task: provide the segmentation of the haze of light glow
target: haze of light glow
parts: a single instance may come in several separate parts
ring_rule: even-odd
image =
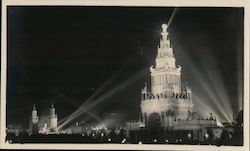
[[[130,84],[134,82],[140,78],[144,74],[141,72],[136,73],[138,74],[133,75],[128,79],[119,85],[118,85],[102,95],[95,99],[88,99],[87,102],[85,102],[73,113],[69,116],[68,116],[66,120],[58,126],[58,129],[60,129],[64,127],[67,124],[84,113],[85,113],[90,109],[102,102],[108,99],[116,93],[120,91],[126,87]],[[93,98],[92,96],[89,98]]]
[[[91,97],[87,99],[84,103],[87,104],[100,94],[102,91],[103,93],[103,89],[104,91],[108,85],[120,75],[118,74],[123,74],[121,73],[125,70],[126,66],[130,63],[130,60],[128,59],[113,75],[98,88],[92,96],[91,94]],[[60,122],[64,120],[66,120],[67,116],[66,118],[62,119]]]
[[[197,52],[198,58],[202,64],[205,72],[201,72],[192,60],[187,54],[185,50],[181,52],[182,54],[182,59],[184,59],[186,64],[188,64],[190,69],[194,76],[195,77],[191,77],[196,80],[200,83],[201,89],[197,89],[196,91],[193,91],[194,107],[197,111],[198,112],[205,117],[210,113],[213,113],[215,116],[220,118],[221,120],[229,122],[233,120],[232,118],[233,112],[232,105],[229,98],[230,98],[227,92],[220,73],[219,74],[219,70],[214,67],[213,66],[214,70],[209,70],[206,65],[202,58],[205,54],[210,60],[214,59],[212,58],[208,51],[202,52],[202,56],[198,56],[200,48],[196,48],[198,46],[191,42],[192,48]],[[178,8],[174,8],[174,10],[167,24],[167,29],[170,26],[178,10]],[[238,108],[242,108],[242,94],[239,94],[238,102]],[[242,84],[240,84],[240,80],[238,80],[239,84],[237,89],[241,92],[242,88]],[[240,61],[239,64],[240,66]]]
[[[61,98],[65,100],[68,104],[73,105],[75,107],[79,107],[79,105],[78,104],[74,102],[74,100],[64,94],[64,93],[57,90],[53,91]],[[98,121],[101,122],[103,121],[98,117],[92,113],[87,111],[86,110],[86,114],[90,115],[92,117]],[[61,123],[65,120],[66,120],[68,116],[57,123],[60,125],[60,123]]]
[[[195,50],[197,54],[197,59],[202,63],[203,69],[204,72],[201,72],[197,66],[185,50],[185,47],[181,53],[181,59],[185,60],[184,62],[189,65],[189,69],[193,73],[192,75],[193,77],[191,78],[197,80],[200,85],[200,89],[193,91],[194,107],[200,114],[204,116],[204,112],[208,113],[212,113],[221,119],[221,120],[228,121],[228,122],[233,120],[232,118],[233,112],[232,105],[230,101],[230,98],[228,94],[225,86],[223,82],[222,77],[219,71],[216,66],[213,66],[213,70],[208,69],[207,65],[206,64],[202,58],[205,56],[210,60],[211,60],[215,59],[209,53],[209,51],[202,51],[202,53],[199,52],[201,48],[198,48],[196,44],[191,42],[190,43],[191,49]],[[171,25],[178,9],[179,8],[175,8],[167,24],[167,29]],[[242,94],[239,94],[238,100],[238,105],[239,111],[242,107]],[[238,74],[238,91],[242,93],[242,86],[240,77]],[[239,57],[238,58],[238,66],[242,65],[241,64]]]
[[[211,110],[210,111],[210,112],[216,114],[222,121],[226,121],[228,122],[232,121],[232,117],[233,113],[232,105],[227,91],[224,82],[223,84],[222,76],[218,70],[216,65],[210,66],[210,69],[208,66],[204,61],[205,60],[209,60],[213,62],[214,58],[209,53],[209,51],[202,51],[202,49],[204,48],[198,48],[194,43],[190,42],[190,49],[196,50],[196,54],[188,54],[183,47],[183,51],[181,51],[181,56],[179,56],[188,66],[190,73],[192,73],[192,79],[195,79],[198,84],[199,82],[199,87],[195,89],[193,89],[194,99],[194,109],[195,109],[201,113],[204,109],[205,107]],[[197,58],[201,64],[200,64],[202,68],[198,67],[190,57],[189,55],[197,55],[196,59]],[[206,57],[209,59],[204,59],[202,58]],[[239,100],[237,101],[241,101],[243,100]],[[203,108],[203,110],[200,109]]]
[[[195,100],[194,99],[195,103],[199,101],[204,102],[206,103],[208,108],[213,109],[211,112],[219,111],[221,113],[218,115],[223,115],[223,119],[227,119],[225,120],[230,121],[231,117],[233,113],[230,101],[229,101],[228,97],[225,93],[225,90],[221,81],[215,78],[219,75],[216,75],[215,73],[211,75],[209,74],[213,72],[210,71],[210,73],[208,72],[201,73],[193,67],[191,68],[193,68],[192,72],[193,72],[195,76],[194,79],[200,84],[201,88],[194,91],[192,92],[200,99]],[[218,86],[216,87],[215,88],[215,83]],[[212,105],[212,107],[208,107],[211,105]],[[219,110],[214,110],[217,108]],[[206,76],[203,74],[207,74]],[[197,106],[198,108],[201,106]],[[210,79],[213,78],[213,80]]]
[[[87,109],[82,106],[87,106],[89,102],[91,102],[90,104],[94,103],[92,102],[94,98],[98,96],[108,85],[111,82],[118,76],[120,75],[118,74],[121,74],[125,67],[129,64],[130,60],[127,60],[122,67],[117,70],[113,75],[98,88],[93,95],[92,95],[85,101],[84,102],[80,107],[80,108],[79,108],[71,114],[58,122],[59,126],[60,125],[64,124],[62,125],[64,126],[71,121],[77,117],[76,115],[82,115],[78,113],[81,113],[83,110],[85,114],[87,111]],[[71,105],[72,103],[70,102],[73,100],[69,99],[67,97],[67,100],[72,100],[67,102],[69,102]],[[83,108],[81,111],[81,106]],[[63,121],[67,121],[66,123]],[[79,105],[76,106],[79,107]]]

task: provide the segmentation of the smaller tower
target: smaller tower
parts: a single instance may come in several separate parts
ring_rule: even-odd
[[[146,100],[147,98],[147,83],[145,83],[144,87],[141,92],[141,100]]]
[[[38,133],[38,126],[39,118],[37,114],[37,109],[36,111],[35,103],[33,106],[32,115],[31,115],[29,127],[30,131],[31,134],[35,134]]]
[[[187,86],[186,86],[187,98],[188,99],[192,100],[192,93],[191,88],[190,88]]]
[[[57,114],[56,114],[53,101],[52,100],[51,108],[50,108],[49,123],[49,128],[52,133],[56,133],[57,131],[57,122],[58,118],[57,120]]]
[[[148,95],[147,84],[145,81],[144,86],[144,87],[141,92],[141,102],[144,101],[146,101],[148,99]],[[147,122],[147,113],[141,111],[140,116],[141,117],[140,119],[145,125]]]

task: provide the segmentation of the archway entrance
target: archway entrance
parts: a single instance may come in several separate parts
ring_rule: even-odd
[[[159,114],[157,113],[153,113],[149,115],[148,120],[148,128],[151,129],[155,129],[160,127],[161,125],[161,119]]]
[[[159,114],[157,113],[153,113],[149,115],[148,120],[148,125],[147,123],[149,137],[152,139],[159,139],[160,134],[161,122],[161,118]]]

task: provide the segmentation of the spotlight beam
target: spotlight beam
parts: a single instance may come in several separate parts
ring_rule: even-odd
[[[122,74],[123,69],[128,65],[129,61],[128,59],[123,66],[117,71],[106,81],[97,89],[93,95],[84,102],[81,106],[85,105],[95,98],[97,96],[104,90],[105,90],[105,89],[111,81],[113,81],[121,72]],[[74,112],[70,115],[61,120],[59,123],[61,123],[69,118],[73,117],[74,115],[78,113],[77,109],[75,112]]]
[[[175,7],[172,14],[171,15],[171,16],[167,24],[168,29],[171,24],[178,10],[178,9],[179,8]]]
[[[133,82],[139,78],[141,78],[139,77],[145,73],[140,72],[132,76],[127,80],[125,81],[121,84],[112,89],[98,98],[94,100],[93,100],[88,104],[84,103],[71,115],[70,115],[68,119],[60,125],[60,129],[62,127],[71,121],[76,118],[80,115],[86,112],[91,108],[107,99],[113,95],[114,94],[126,87]]]
[[[214,60],[214,56],[213,58],[209,51],[202,51],[201,49],[207,49],[198,47],[197,46],[194,42],[190,41],[190,38],[187,37],[186,40],[189,40],[188,44],[189,44],[189,49],[195,50],[196,53],[190,54],[186,52],[188,51],[182,51],[180,56],[181,60],[187,64],[188,64],[189,71],[191,71],[192,76],[196,81],[195,83],[201,86],[199,89],[194,89],[193,93],[197,93],[203,95],[203,99],[201,100],[206,100],[208,105],[212,106],[212,108],[217,110],[217,111],[222,113],[223,117],[220,117],[225,120],[230,121],[231,121],[233,112],[230,100],[229,98],[230,98],[224,83],[223,84],[222,76],[218,71],[217,66],[212,65],[212,69],[208,64],[210,63],[213,64]],[[196,55],[197,60],[196,61],[200,62],[198,66],[191,58],[191,55]],[[204,57],[206,57],[209,62],[204,62]],[[182,49],[186,49],[187,48],[183,48],[179,47]],[[207,98],[210,98],[208,101]],[[179,44],[180,46],[183,44]]]
[[[57,93],[59,97],[60,97],[67,101],[67,102],[75,107],[78,107],[79,105],[73,101],[74,100],[70,98],[63,93],[57,90],[54,92]],[[102,120],[92,113],[90,112],[85,112],[92,117],[93,117],[100,122],[102,122]],[[57,123],[59,124],[59,125],[64,121],[67,119],[65,118]],[[60,129],[60,126],[59,127],[58,129]]]
[[[205,79],[204,77],[197,69],[193,68],[193,72],[195,73],[195,79],[199,82],[202,87],[202,88],[207,95],[206,96],[208,99],[209,97],[209,102],[213,103],[214,107],[219,109],[217,110],[222,113],[224,116],[224,118],[225,116],[228,122],[230,120],[229,115],[225,112],[225,108],[223,108],[223,104],[222,106],[220,102],[223,100],[220,100],[221,98],[217,96],[216,95],[217,92],[215,92],[220,90],[216,88],[217,89],[212,89],[210,85],[210,83],[205,82],[206,77]],[[202,94],[202,92],[201,92],[198,94]],[[219,83],[218,80],[217,82]]]

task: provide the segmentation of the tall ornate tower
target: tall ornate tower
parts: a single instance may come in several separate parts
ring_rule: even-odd
[[[39,118],[37,114],[37,111],[35,105],[34,103],[32,113],[30,120],[29,129],[30,129],[30,133],[34,134],[38,133],[38,124]]]
[[[176,68],[175,62],[175,58],[173,53],[173,49],[171,48],[169,39],[168,38],[167,25],[163,23],[162,28],[160,46],[159,45],[157,56],[155,62],[155,68],[152,67],[150,68],[151,74],[152,94],[159,95],[162,93],[169,92],[180,93],[181,91],[181,77],[180,79],[181,73],[181,67]]]
[[[150,66],[151,78],[151,89],[146,84],[142,91],[141,104],[142,120],[146,126],[150,124],[153,121],[158,119],[161,126],[172,126],[175,119],[176,120],[181,120],[188,119],[189,115],[192,111],[192,105],[193,107],[192,98],[192,94],[191,89],[187,87],[184,89],[182,89],[181,76],[181,66],[176,67],[175,59],[173,51],[170,42],[166,24],[162,24],[162,30],[161,34],[160,45],[159,45],[155,62],[155,66]]]
[[[57,122],[58,118],[57,120],[57,115],[55,111],[54,104],[53,102],[52,102],[50,110],[49,121],[49,128],[51,132],[57,132]]]

